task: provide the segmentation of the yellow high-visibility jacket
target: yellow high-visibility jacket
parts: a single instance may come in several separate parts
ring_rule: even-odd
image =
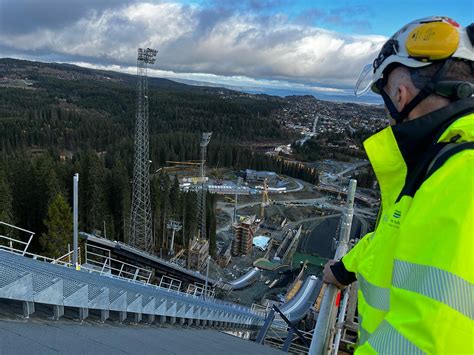
[[[364,145],[380,185],[382,202],[378,224],[374,232],[367,235],[341,260],[346,272],[354,272],[359,283],[358,306],[360,329],[357,354],[381,353],[388,354],[419,354],[474,353],[474,261],[474,155],[473,144],[468,142],[474,142],[474,98],[469,98],[457,102],[420,118],[387,128],[367,139]],[[449,145],[452,149],[454,144],[466,147],[444,155],[442,149]]]

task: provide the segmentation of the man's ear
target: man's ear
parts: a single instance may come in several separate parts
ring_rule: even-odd
[[[397,91],[396,101],[395,103],[399,112],[401,112],[406,105],[411,101],[411,95],[409,90],[407,86],[402,84],[398,86]]]

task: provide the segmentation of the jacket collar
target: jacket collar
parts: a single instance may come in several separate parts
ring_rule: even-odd
[[[412,171],[419,162],[422,156],[431,145],[436,143],[441,135],[448,127],[452,123],[459,118],[474,111],[474,98],[472,97],[466,99],[457,101],[441,109],[437,110],[413,120],[402,123],[391,127],[401,153],[409,171]]]
[[[448,126],[458,119],[474,111],[474,99],[473,97],[457,101],[444,108],[432,112],[417,119],[393,126],[387,127],[369,138],[363,143],[380,185],[382,197],[382,209],[394,203],[408,180],[419,172],[421,162],[428,159],[439,138],[447,137]]]

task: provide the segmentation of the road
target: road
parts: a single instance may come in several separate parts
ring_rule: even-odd
[[[341,212],[345,209],[345,205],[339,205],[333,204],[327,200],[327,197],[318,197],[320,198],[304,199],[298,199],[279,201],[274,201],[275,204],[283,205],[288,204],[298,204],[298,206],[314,206],[316,202],[325,209],[333,210]],[[373,218],[377,216],[369,209],[363,208],[356,208],[355,215],[363,219],[363,228],[367,231],[367,223],[363,217],[368,218]],[[216,206],[228,215],[231,219],[233,215],[234,207],[229,207],[228,203],[219,201]],[[251,202],[238,205],[237,210],[246,208],[256,206],[261,204],[261,202]],[[229,223],[220,228],[215,231],[219,234],[229,229],[231,224],[230,220]],[[300,224],[307,220],[302,220],[295,222]],[[310,218],[309,220],[314,219]]]
[[[291,179],[299,186],[293,189],[286,190],[286,193],[289,193],[298,192],[304,189],[304,185],[300,180],[296,179]]]
[[[346,174],[351,171],[355,170],[360,167],[367,165],[369,165],[369,162],[367,161],[363,161],[365,162],[354,163],[354,165],[336,174],[336,176],[340,177]]]

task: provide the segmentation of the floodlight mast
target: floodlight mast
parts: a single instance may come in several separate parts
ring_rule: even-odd
[[[206,181],[205,183],[206,175],[206,164],[207,148],[211,139],[212,132],[203,132],[202,135],[200,145],[201,154],[200,169],[200,182],[201,186],[198,190],[197,199],[197,217],[199,237],[202,239],[207,239],[206,222],[206,196],[208,188]]]
[[[148,48],[139,48],[137,58],[137,76],[138,80],[137,91],[137,105],[135,129],[133,183],[132,204],[130,231],[130,238],[129,243],[133,246],[149,252],[153,251],[152,224],[152,220],[150,196],[150,179],[149,170],[150,166],[149,153],[149,135],[148,100],[148,91],[147,72],[148,64],[155,64],[157,50]]]

